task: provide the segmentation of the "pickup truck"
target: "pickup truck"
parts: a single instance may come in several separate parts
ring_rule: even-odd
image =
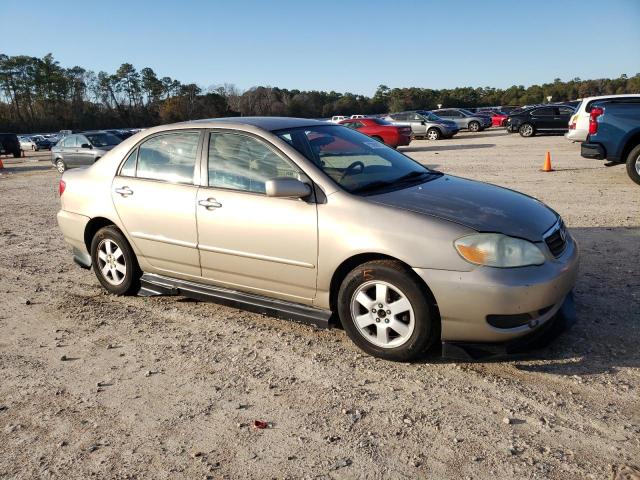
[[[632,181],[640,185],[640,99],[622,99],[620,100],[605,100],[594,103],[589,114],[589,134],[586,141],[581,144],[581,155],[585,158],[608,160],[607,166],[618,164],[626,164],[627,172]]]

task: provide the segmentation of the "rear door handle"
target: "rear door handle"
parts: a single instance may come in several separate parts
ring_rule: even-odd
[[[125,186],[123,187],[114,189],[116,190],[114,191],[124,197],[126,197],[131,195],[134,193],[129,187]]]
[[[199,205],[204,207],[208,210],[211,210],[215,208],[219,208],[222,207],[222,204],[218,202],[215,198],[209,198],[205,200],[200,200],[198,203]]]

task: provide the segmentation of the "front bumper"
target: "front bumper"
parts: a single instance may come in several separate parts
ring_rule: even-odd
[[[569,239],[565,251],[558,259],[548,259],[543,265],[508,269],[477,267],[467,272],[426,269],[413,269],[429,287],[435,298],[441,319],[441,338],[443,342],[505,343],[530,334],[550,322],[561,308],[576,282],[579,262],[577,245],[573,239]],[[516,323],[511,327],[498,328],[494,319],[527,318],[524,322]]]
[[[503,343],[446,342],[442,341],[442,357],[449,359],[465,361],[496,359],[503,357],[521,354],[546,346],[576,322],[575,306],[573,292],[569,292],[560,308],[554,316],[540,328],[522,337]]]
[[[595,143],[591,143],[583,142],[581,145],[581,156],[585,158],[602,160],[607,158],[606,152],[604,148],[601,144]]]

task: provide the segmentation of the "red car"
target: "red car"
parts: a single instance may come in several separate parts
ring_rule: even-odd
[[[412,131],[410,126],[397,126],[378,118],[359,118],[357,119],[346,119],[339,122],[340,124],[358,131],[364,134],[376,139],[393,148],[409,145]]]
[[[492,126],[497,126],[502,127],[506,126],[508,115],[503,112],[495,110],[488,110],[484,111],[478,111],[475,113],[487,115],[491,116],[492,120]]]

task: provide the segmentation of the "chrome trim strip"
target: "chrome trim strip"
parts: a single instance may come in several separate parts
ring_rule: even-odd
[[[205,245],[199,245],[199,249],[204,251],[224,254],[260,260],[267,261],[306,268],[315,268],[315,265],[308,263],[283,258],[251,253],[216,247],[213,247]]]
[[[197,248],[197,244],[190,242],[168,238],[162,235],[155,235],[147,234],[140,232],[131,232],[132,237],[146,240],[155,241],[162,243],[190,248]]]

